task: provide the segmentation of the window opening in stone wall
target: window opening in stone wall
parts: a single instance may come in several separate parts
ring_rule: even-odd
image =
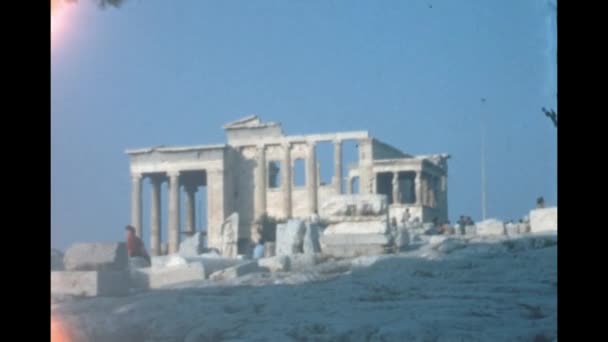
[[[383,194],[387,196],[387,204],[393,204],[392,188],[392,184],[393,172],[380,172],[382,173],[377,173],[376,178],[376,194]]]
[[[327,185],[331,185],[334,174],[334,146],[332,142],[326,141],[316,143],[316,155],[318,167],[318,170],[317,170],[319,177],[318,181],[321,186]]]
[[[305,160],[303,159],[295,159],[294,161],[293,172],[293,185],[297,187],[302,187],[306,185],[305,170]]]
[[[281,185],[281,165],[279,161],[270,161],[267,168],[268,172],[268,188],[279,188]]]

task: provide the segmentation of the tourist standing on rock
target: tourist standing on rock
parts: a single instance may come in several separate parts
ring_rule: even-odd
[[[464,216],[462,215],[461,215],[457,223],[460,231],[460,234],[463,235],[465,234],[465,227],[467,222],[466,221]]]
[[[145,259],[150,265],[152,263],[149,256],[145,249],[143,242],[135,233],[135,229],[132,225],[127,225],[125,229],[127,232],[127,239],[126,244],[129,257],[141,257]]]
[[[545,202],[543,197],[542,196],[537,199],[537,208],[544,208],[545,206]]]
[[[403,214],[401,220],[402,226],[406,226],[410,219],[410,215],[409,208],[406,208],[406,209]]]

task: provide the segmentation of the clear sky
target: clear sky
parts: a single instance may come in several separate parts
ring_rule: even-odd
[[[449,212],[452,223],[462,214],[481,219],[480,145],[482,117],[485,123],[488,216],[503,219],[518,219],[527,214],[541,194],[549,206],[557,203],[557,133],[549,119],[542,114],[541,107],[556,108],[556,45],[555,8],[548,0],[423,0],[275,0],[241,1],[229,0],[131,0],[119,9],[99,10],[91,0],[81,0],[75,4],[65,4],[54,17],[51,44],[51,245],[63,248],[76,241],[96,241],[123,240],[124,225],[130,222],[131,179],[126,149],[161,145],[224,144],[223,124],[255,112],[265,121],[281,121],[286,135],[366,129],[370,134],[411,154],[449,153]],[[144,183],[144,223],[148,223],[149,185]],[[328,159],[320,152],[321,164]]]

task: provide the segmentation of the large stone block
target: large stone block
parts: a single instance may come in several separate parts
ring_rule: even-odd
[[[374,221],[352,222],[344,222],[332,224],[328,225],[326,229],[324,230],[323,235],[340,234],[388,234],[388,226],[387,221],[381,220],[383,221]]]
[[[310,268],[322,262],[327,257],[318,253],[316,254],[296,254],[288,256],[288,270],[293,271],[302,271]]]
[[[206,279],[205,268],[202,262],[194,262],[183,265],[179,265],[167,268],[152,268],[131,270],[130,274],[132,286],[136,288],[149,289],[156,289],[185,282],[196,281],[200,281]]]
[[[57,270],[55,271],[64,270],[63,258],[64,256],[63,252],[59,250],[55,249],[51,249],[51,270]]]
[[[320,228],[318,224],[306,222],[306,231],[303,240],[303,252],[306,254],[312,254],[321,252],[321,248],[319,240],[320,238]]]
[[[151,257],[151,267],[155,269],[159,269],[178,266],[182,266],[188,264],[188,260],[184,257],[180,255],[176,254],[168,254],[170,255],[156,256]]]
[[[51,294],[56,295],[62,295],[85,296],[89,297],[96,296],[120,296],[128,294],[130,283],[128,271],[51,271]]]
[[[303,220],[293,219],[284,224],[278,224],[276,232],[276,255],[289,255],[303,252],[303,241],[306,228]]]
[[[499,220],[495,219],[487,219],[476,224],[476,231],[477,235],[489,236],[492,235],[505,235],[505,226],[503,222]]]
[[[387,216],[388,210],[387,199],[385,195],[373,194],[353,194],[349,195],[335,195],[330,197],[321,205],[320,212],[320,216],[324,219],[332,222],[336,220],[341,221],[350,217]]]
[[[71,246],[66,252],[64,258],[65,269],[71,271],[124,271],[128,269],[129,265],[127,251],[125,243],[78,243]]]
[[[323,246],[344,245],[362,245],[369,244],[388,245],[391,239],[389,235],[383,234],[327,234],[322,236],[321,240]]]
[[[549,208],[535,209],[530,212],[530,226],[531,232],[553,231],[557,231],[557,207],[553,207]]]
[[[211,274],[209,278],[215,281],[232,279],[251,273],[263,271],[263,269],[259,267],[257,261],[248,261],[219,271],[218,271]]]
[[[271,257],[262,258],[257,260],[259,267],[264,269],[270,272],[284,272],[289,270],[289,257],[285,256],[275,256]]]
[[[178,255],[185,257],[195,257],[205,252],[206,252],[205,243],[205,237],[203,233],[198,232],[192,236],[185,239],[180,243],[179,248]]]

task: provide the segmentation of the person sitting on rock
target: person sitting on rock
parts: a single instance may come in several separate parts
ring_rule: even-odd
[[[127,232],[127,239],[126,244],[129,257],[141,257],[145,259],[150,265],[152,263],[149,256],[145,249],[143,242],[135,233],[135,229],[132,225],[127,225],[125,229]]]
[[[264,257],[264,242],[262,238],[260,238],[253,251],[253,259],[259,259]]]

